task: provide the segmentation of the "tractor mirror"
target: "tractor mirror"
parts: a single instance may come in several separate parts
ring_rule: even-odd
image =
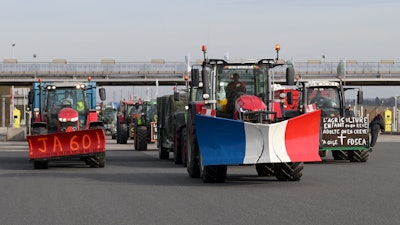
[[[357,94],[357,103],[359,104],[363,104],[363,91],[361,91],[359,90]]]
[[[290,92],[285,93],[287,94],[286,98],[287,96],[287,104],[289,105],[293,104],[293,94],[294,93]]]
[[[104,101],[106,100],[106,92],[104,87],[100,87],[102,88],[99,88],[99,92],[100,98],[103,102]]]
[[[174,101],[179,101],[180,100],[180,96],[179,92],[174,92]]]
[[[286,81],[287,85],[294,85],[294,76],[295,72],[294,71],[294,67],[290,65],[290,66],[287,67],[286,72]]]
[[[28,104],[31,105],[33,104],[34,98],[34,93],[31,89],[31,91],[29,91],[28,98]]]
[[[192,69],[191,72],[191,86],[194,87],[198,87],[199,85],[199,69]]]

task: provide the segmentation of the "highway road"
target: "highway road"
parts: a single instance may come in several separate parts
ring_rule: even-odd
[[[23,142],[0,142],[0,223],[4,225],[27,224],[55,224],[60,225],[89,224],[185,224],[271,224],[290,225],[294,224],[327,225],[349,224],[353,225],[400,224],[400,136],[381,135],[379,140],[367,163],[353,163],[341,161],[333,161],[330,156],[320,163],[306,163],[301,182],[280,182],[273,178],[257,177],[254,167],[228,167],[227,183],[205,184],[199,179],[189,178],[184,167],[174,164],[172,160],[159,160],[155,144],[148,145],[150,150],[145,152],[133,151],[133,144],[117,145],[114,140],[108,140],[106,168],[89,168],[80,162],[74,162],[50,164],[49,170],[33,170],[33,165],[27,161],[27,144]]]

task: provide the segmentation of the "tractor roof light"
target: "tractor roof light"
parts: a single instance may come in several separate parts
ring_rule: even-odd
[[[206,45],[202,45],[202,52],[205,53],[207,52],[207,46]]]
[[[275,45],[275,50],[278,51],[280,51],[280,45],[278,44]]]
[[[281,48],[279,44],[276,44],[275,47],[276,52],[277,56],[276,59],[278,62],[279,56],[279,52]]]

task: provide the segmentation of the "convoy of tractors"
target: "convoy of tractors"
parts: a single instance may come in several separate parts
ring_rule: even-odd
[[[370,136],[376,137],[378,131],[370,133],[368,117],[356,116],[345,104],[345,91],[349,89],[344,84],[340,78],[336,80],[319,80],[304,82],[295,73],[293,65],[278,58],[280,46],[276,45],[277,58],[233,61],[207,58],[206,46],[202,47],[204,58],[203,63],[192,68],[185,89],[174,89],[174,93],[149,100],[123,100],[105,105],[96,103],[96,90],[98,90],[101,101],[105,101],[105,88],[97,88],[95,82],[50,82],[41,81],[33,83],[29,98],[29,109],[32,115],[28,127],[29,158],[33,163],[35,169],[47,169],[50,161],[73,159],[81,160],[91,167],[104,167],[106,159],[106,135],[108,131],[118,144],[127,144],[129,139],[133,140],[133,150],[146,151],[149,143],[156,143],[160,159],[169,159],[173,154],[174,163],[184,165],[190,178],[200,178],[205,182],[224,182],[227,176],[228,166],[253,165],[259,176],[274,176],[281,181],[297,181],[301,179],[305,162],[318,162],[330,152],[335,160],[348,160],[352,162],[367,162],[372,145]],[[286,68],[286,83],[276,85],[272,76],[274,67]],[[357,103],[362,105],[362,92],[358,91]]]

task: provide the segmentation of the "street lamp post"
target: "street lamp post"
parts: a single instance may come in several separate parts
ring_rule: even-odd
[[[14,47],[16,46],[15,43],[11,45],[12,51],[12,59],[14,59]]]
[[[36,58],[37,56],[34,52],[33,57],[33,58],[35,69],[35,78],[34,76],[35,80],[37,76],[37,69]]]

